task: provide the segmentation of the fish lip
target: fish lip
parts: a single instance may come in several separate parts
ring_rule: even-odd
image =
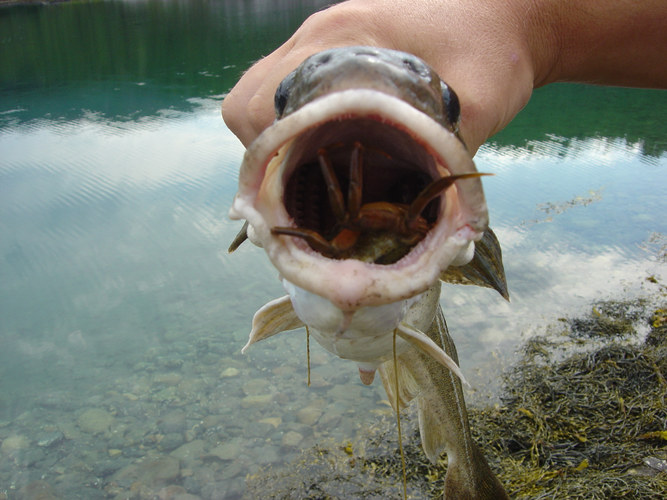
[[[347,259],[336,260],[325,257],[309,248],[300,238],[271,235],[271,227],[294,225],[283,203],[285,180],[288,174],[283,161],[290,153],[290,147],[299,136],[328,122],[364,118],[373,119],[406,133],[432,155],[440,175],[455,175],[477,171],[463,143],[450,131],[425,114],[398,98],[373,89],[349,89],[320,97],[274,123],[259,136],[246,151],[239,176],[239,190],[230,209],[231,219],[247,219],[252,229],[249,234],[254,243],[264,247],[270,259],[282,276],[298,286],[328,299],[342,310],[353,310],[365,306],[386,304],[409,298],[430,288],[438,279],[440,272],[454,262],[469,246],[470,242],[479,239],[489,223],[487,210],[480,179],[474,178],[458,181],[450,188],[457,196],[446,196],[447,203],[443,203],[436,224],[426,237],[405,256],[394,264],[382,265]]]

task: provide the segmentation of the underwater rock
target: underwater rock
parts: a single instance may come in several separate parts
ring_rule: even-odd
[[[314,425],[318,421],[322,414],[322,412],[319,408],[307,407],[298,411],[296,415],[297,421],[302,424],[309,425]]]
[[[260,378],[257,378],[246,381],[242,387],[243,392],[246,396],[250,396],[255,395],[266,393],[269,387],[269,383],[267,380]]]
[[[158,458],[154,460],[129,465],[114,474],[113,478],[121,484],[131,484],[137,482],[142,485],[150,487],[161,486],[179,477],[180,469],[180,464],[178,458],[169,455]]]
[[[260,394],[258,395],[251,395],[244,397],[241,401],[241,408],[255,408],[264,406],[270,403],[273,399],[273,394]]]
[[[106,432],[109,430],[114,421],[114,416],[105,410],[97,408],[92,408],[87,410],[79,416],[78,421],[79,428],[83,431],[92,434],[98,434]]]
[[[227,461],[236,459],[240,455],[242,448],[239,442],[235,441],[231,441],[220,445],[214,448],[202,457],[206,460],[215,459],[222,461]]]
[[[169,454],[185,463],[188,463],[201,458],[204,453],[206,443],[202,440],[194,440],[190,442],[185,444],[184,444],[176,449]]]
[[[42,480],[38,480],[30,483],[19,490],[19,498],[22,500],[59,500],[60,498],[50,484]]]
[[[155,385],[172,386],[176,386],[183,380],[183,376],[181,374],[172,372],[167,372],[165,373],[156,373],[153,377],[153,384]]]
[[[19,451],[23,450],[28,448],[30,444],[30,440],[26,436],[22,435],[12,435],[3,440],[2,444],[0,447],[0,452],[4,455],[12,455]]]
[[[282,418],[278,417],[268,417],[262,419],[258,421],[260,424],[266,424],[271,425],[274,429],[278,428],[281,424],[282,422]]]
[[[293,431],[289,431],[283,435],[281,442],[283,446],[288,447],[296,447],[300,444],[304,437],[300,433]]]
[[[184,437],[182,433],[168,433],[160,440],[159,445],[160,450],[168,452],[173,450],[184,444]]]
[[[52,432],[46,432],[40,433],[37,437],[37,444],[38,446],[47,448],[61,442],[64,438],[64,434],[59,431],[54,431]]]
[[[186,414],[184,410],[180,409],[176,409],[171,411],[170,411],[160,418],[158,422],[158,426],[161,431],[165,433],[176,433],[183,432],[186,427]]]
[[[238,368],[232,367],[228,367],[219,374],[223,378],[229,378],[238,376],[240,374],[240,370]]]

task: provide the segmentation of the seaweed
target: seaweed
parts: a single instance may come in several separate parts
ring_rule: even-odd
[[[468,408],[474,437],[512,499],[564,498],[573,499],[607,499],[612,498],[667,499],[667,307],[652,308],[647,301],[608,301],[594,304],[589,317],[562,320],[557,333],[533,338],[525,344],[521,359],[506,375],[501,403],[493,407]],[[248,498],[357,498],[361,499],[400,498],[402,489],[401,466],[396,439],[396,425],[389,417],[380,419],[359,443],[327,443],[304,452],[301,459],[280,470],[263,470],[248,479]],[[414,411],[406,411],[402,417],[409,441],[405,446],[409,498],[441,498],[446,468],[446,457],[435,465],[427,461],[421,449]],[[601,339],[592,349],[587,344]]]

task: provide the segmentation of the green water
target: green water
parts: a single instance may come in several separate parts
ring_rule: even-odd
[[[148,497],[173,484],[200,498],[237,498],[243,494],[245,476],[268,464],[277,468],[317,442],[355,438],[387,408],[381,386],[362,387],[354,365],[334,358],[313,345],[313,385],[305,385],[305,340],[302,331],[270,339],[241,356],[254,310],[284,292],[262,251],[245,245],[230,257],[225,250],[239,227],[227,219],[243,148],[221,122],[219,102],[246,67],[284,41],[307,16],[327,2],[164,1],[78,2],[0,8],[0,442],[0,491],[10,495],[41,478],[62,498],[123,498],[135,484]],[[667,163],[667,92],[601,88],[562,84],[540,89],[511,126],[484,145],[476,159],[479,170],[498,174],[484,181],[492,223],[501,240],[512,301],[509,305],[486,290],[447,286],[441,299],[467,375],[477,389],[468,396],[482,403],[496,394],[498,372],[507,366],[522,340],[558,317],[586,310],[594,299],[656,294],[657,287],[645,278],[665,275]]]

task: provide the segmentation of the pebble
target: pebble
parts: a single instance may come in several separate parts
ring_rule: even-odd
[[[183,432],[186,427],[186,414],[184,410],[180,409],[176,409],[171,411],[170,411],[160,418],[158,422],[158,426],[161,431],[165,433],[174,433]]]
[[[60,498],[50,484],[42,480],[38,480],[30,483],[23,487],[19,492],[19,497],[23,500],[57,500]]]
[[[179,384],[183,380],[183,376],[181,374],[173,372],[168,372],[166,373],[158,373],[153,376],[153,383],[156,385],[175,386]]]
[[[186,463],[191,462],[194,460],[200,459],[204,452],[206,443],[202,440],[194,440],[190,442],[185,444],[184,444],[176,449],[170,453],[170,455]]]
[[[314,425],[319,419],[323,412],[317,408],[307,407],[298,411],[296,415],[297,420],[301,423],[307,425]]]
[[[290,447],[295,447],[299,445],[303,439],[303,437],[300,433],[293,431],[289,431],[283,435],[281,442],[283,446]]]
[[[206,459],[217,459],[223,461],[234,460],[240,455],[241,451],[241,447],[239,443],[234,441],[230,441],[232,442],[225,443],[218,446],[209,451],[203,458]]]
[[[261,394],[259,395],[251,395],[244,397],[241,401],[241,408],[261,407],[266,405],[270,403],[273,398],[273,394]]]
[[[87,410],[79,416],[78,421],[79,428],[83,431],[92,434],[97,434],[107,432],[110,428],[115,418],[108,412],[102,409],[96,408],[92,408]]]
[[[263,424],[267,424],[271,425],[274,429],[280,426],[283,420],[279,417],[268,417],[260,420],[258,422]]]
[[[224,378],[229,378],[238,376],[240,374],[240,370],[236,368],[232,367],[227,368],[221,372],[220,376]]]
[[[45,447],[47,448],[61,442],[64,438],[63,432],[58,431],[54,431],[52,432],[48,432],[42,433],[37,436],[37,445],[41,447]]]
[[[168,452],[173,450],[181,446],[184,442],[184,437],[182,433],[166,433],[159,443],[159,449]]]
[[[11,455],[15,453],[24,449],[28,448],[30,444],[30,440],[26,436],[22,435],[14,435],[8,437],[4,439],[0,448],[0,452],[5,455]]]
[[[120,470],[113,476],[120,484],[127,483],[131,484],[136,482],[151,487],[165,484],[179,476],[180,468],[179,460],[173,456],[164,456],[157,459],[137,464],[132,464]]]
[[[258,378],[249,380],[243,384],[242,389],[244,393],[248,396],[262,394],[266,393],[269,387],[269,382],[265,379]]]

